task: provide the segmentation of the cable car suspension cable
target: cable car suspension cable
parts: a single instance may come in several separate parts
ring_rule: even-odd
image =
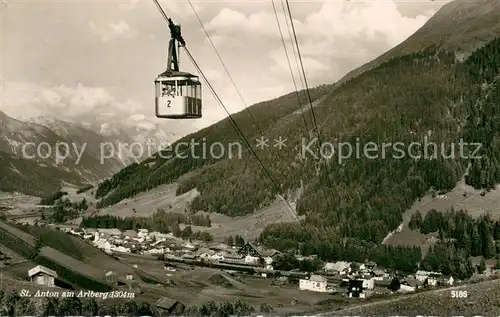
[[[284,0],[286,1],[287,9],[291,26],[293,33],[293,39],[297,48],[297,54],[299,59],[303,77],[304,79],[304,83],[311,111],[313,118],[313,122],[316,129],[318,140],[318,154],[322,155],[321,154],[322,142],[320,131],[318,127],[311,96],[310,93],[301,54],[299,45],[293,21],[293,19],[290,7],[288,0]],[[332,182],[330,178],[330,175],[328,167],[327,160],[322,161],[324,164],[326,179],[329,188],[334,190]],[[332,207],[336,205],[335,204],[331,196],[326,196],[328,197]],[[358,193],[358,197],[360,197],[359,192]],[[320,157],[320,163],[321,161],[321,155]]]
[[[224,69],[231,82],[238,94],[240,99],[245,106],[245,111],[247,111],[251,118],[254,125],[261,136],[265,135],[264,134],[257,123],[251,111],[231,75],[215,45],[210,36],[197,12],[192,3],[191,0],[187,0],[190,6],[204,32],[216,54]],[[298,218],[298,216],[295,211],[295,207],[294,209],[287,200],[283,197],[286,203],[291,210],[294,215]],[[269,172],[266,171],[270,178],[277,188],[278,193],[280,193],[279,187],[273,179]],[[254,154],[256,158],[260,161],[257,155],[252,148],[250,144],[247,144],[248,146]],[[302,111],[302,115],[304,120],[304,124],[306,123],[305,118]],[[265,171],[266,170],[262,162],[261,164]],[[205,79],[207,86],[209,85],[207,80]],[[231,117],[229,113],[226,111],[229,117]],[[300,98],[299,103],[300,105]],[[297,95],[298,98],[298,92]],[[306,128],[307,131],[307,125]]]
[[[252,121],[260,135],[263,136],[263,132],[260,129],[256,121],[242,95],[235,82],[230,74],[217,49],[205,27],[192,3],[190,0],[188,0],[189,5],[191,6],[192,10],[196,17],[205,34],[214,50],[226,73],[231,82],[238,94],[240,99],[245,106],[245,110],[247,111],[250,116]]]
[[[214,97],[223,108],[227,114],[230,120],[234,127],[240,135],[253,155],[254,155],[266,174],[273,184],[277,193],[281,193],[280,187],[266,168],[263,163],[257,155],[255,151],[233,118],[216,92],[192,55],[189,51],[184,41],[179,41],[184,49],[189,58],[197,70],[200,74],[210,90]],[[153,0],[161,14],[170,26],[172,24],[172,20],[167,16],[161,6],[158,2],[158,0]],[[296,215],[295,210],[286,199],[282,196],[285,203],[290,210]]]
[[[295,47],[292,42],[292,50],[294,57],[297,74],[298,74],[300,82],[302,88],[305,89],[305,86],[303,80],[301,75],[300,77],[300,72],[299,63]],[[293,42],[293,37],[291,33],[290,22],[289,24],[288,18],[286,14],[286,8],[284,2],[284,0],[280,0],[281,5],[284,16],[285,23],[290,40]]]
[[[242,138],[246,144],[248,148],[255,157],[263,169],[266,174],[266,176],[270,179],[274,186],[276,191],[279,193],[282,193],[280,187],[266,168],[264,164],[258,156],[245,136],[236,123],[218,95],[213,87],[208,80],[191,54],[188,49],[184,46],[186,53],[193,64],[199,73],[218,102],[224,109],[227,113],[228,117],[233,124],[235,128]],[[298,217],[296,214],[295,210],[287,200],[280,194],[285,202],[288,208],[292,211],[294,215]]]
[[[307,123],[304,112],[302,107],[302,103],[300,99],[300,96],[293,72],[285,41],[279,20],[277,11],[274,2],[274,0],[271,0],[272,5],[280,35],[288,65],[288,66],[295,90],[295,92],[299,105],[301,112],[301,116],[302,116],[306,132],[308,131]],[[299,72],[299,76],[300,78],[300,74]]]
[[[320,131],[318,127],[311,96],[310,93],[303,63],[297,38],[292,15],[288,0],[286,0],[286,2],[289,18],[290,18],[291,26],[293,33],[295,43],[297,48],[297,52],[304,80],[304,83],[307,94],[307,96],[311,111],[313,118],[313,122],[317,132],[320,146],[321,148],[322,143],[321,138]]]

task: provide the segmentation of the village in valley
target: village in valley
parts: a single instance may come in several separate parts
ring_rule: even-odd
[[[187,264],[192,268],[201,267],[221,270],[231,275],[252,275],[264,279],[271,279],[274,285],[294,284],[301,291],[334,294],[350,298],[362,298],[423,291],[440,287],[450,287],[464,282],[438,272],[418,271],[414,274],[406,274],[379,267],[373,262],[357,263],[341,261],[321,263],[321,267],[313,271],[301,271],[297,268],[288,271],[278,270],[273,267],[283,254],[275,250],[267,249],[250,242],[244,243],[240,246],[231,246],[223,243],[199,241],[187,241],[174,237],[173,233],[165,234],[157,232],[150,232],[146,229],[130,230],[81,228],[67,226],[58,226],[57,229],[79,237],[108,254],[120,257],[120,254],[135,254],[135,256],[153,257],[165,263],[165,282],[180,270],[176,264]],[[486,263],[486,269],[477,278],[482,279],[493,278],[500,275],[500,270],[496,269],[494,263]],[[30,276],[40,273],[54,277],[58,275],[54,272],[39,266],[37,272],[30,272]],[[314,256],[306,257],[295,255],[297,261],[320,261]],[[108,280],[116,279],[116,272],[108,271],[105,275]],[[50,278],[36,283],[54,285]],[[130,275],[124,279],[133,279]]]
[[[170,232],[166,233],[144,228],[121,230],[106,223],[107,228],[100,228],[92,222],[92,228],[86,227],[84,220],[77,224],[68,221],[64,223],[53,223],[49,218],[40,216],[45,212],[36,207],[33,219],[13,215],[17,207],[9,206],[10,216],[0,223],[0,233],[16,235],[21,240],[28,241],[33,238],[25,238],[26,232],[48,234],[60,240],[51,242],[41,249],[54,248],[51,253],[42,250],[41,254],[47,256],[59,263],[61,256],[67,261],[66,267],[80,268],[82,264],[56,253],[57,249],[68,253],[67,243],[73,251],[76,245],[89,255],[81,272],[112,287],[112,292],[91,291],[93,295],[83,296],[107,301],[111,299],[144,299],[165,313],[179,312],[188,307],[205,303],[209,300],[230,301],[245,297],[245,301],[254,307],[260,307],[261,312],[286,312],[291,313],[312,312],[333,307],[337,309],[383,298],[397,298],[409,294],[450,288],[500,277],[500,272],[497,260],[486,260],[481,257],[471,259],[476,272],[470,279],[462,280],[455,276],[421,270],[406,272],[384,267],[368,260],[361,262],[325,261],[314,255],[304,256],[297,250],[282,252],[264,247],[256,237],[237,234],[213,237],[196,234],[186,236]],[[58,269],[57,265],[48,267],[41,263],[7,260],[11,263],[4,263],[4,273],[21,277],[43,292],[79,292],[88,288],[64,286],[68,280],[67,273]],[[211,227],[199,227],[195,230],[205,230]],[[212,225],[213,230],[218,229],[218,224]],[[120,208],[131,208],[124,203]]]

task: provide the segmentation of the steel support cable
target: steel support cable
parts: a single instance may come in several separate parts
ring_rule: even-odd
[[[295,93],[300,107],[301,115],[303,119],[304,125],[307,133],[308,130],[307,123],[304,112],[302,107],[302,103],[300,99],[300,96],[293,72],[293,71],[288,53],[288,51],[286,47],[286,42],[284,38],[283,33],[281,29],[281,25],[279,21],[278,15],[275,4],[274,5],[274,0],[271,0],[272,5],[276,20],[282,43],[284,48],[285,55],[287,60],[288,66],[295,90]],[[300,72],[299,74],[299,79],[300,77]]]
[[[284,0],[286,1],[287,9],[290,20],[293,33],[293,38],[297,47],[297,52],[300,63],[302,74],[304,78],[304,82],[310,107],[313,118],[313,122],[317,132],[319,144],[318,145],[318,153],[320,161],[322,160],[321,155],[321,150],[323,143],[321,139],[321,136],[314,111],[312,100],[309,89],[306,76],[299,45],[294,25],[293,18],[288,0]],[[333,186],[330,179],[328,165],[325,158],[324,164],[326,175],[326,179],[329,187],[333,190]],[[332,208],[334,205],[332,201]]]
[[[297,52],[303,77],[308,100],[312,114],[313,118],[313,122],[315,127],[317,131],[319,141],[321,146],[322,143],[320,137],[320,132],[318,127],[313,105],[308,85],[304,67],[297,38],[292,16],[291,11],[288,0],[286,0],[287,7],[288,13],[290,19],[292,31],[293,31],[293,38],[295,42],[297,48]]]
[[[217,101],[223,108],[227,114],[229,119],[240,136],[244,141],[263,169],[266,174],[273,184],[278,194],[281,192],[280,187],[266,168],[263,163],[257,155],[249,142],[231,115],[218,95],[213,87],[210,83],[207,78],[204,74],[196,61],[186,46],[182,45],[186,53],[197,70],[200,74],[210,90],[214,97]],[[168,17],[157,0],[153,0],[161,14],[168,23],[169,19]],[[282,196],[287,206],[291,210],[293,214],[297,217],[294,209],[286,199]]]
[[[289,37],[292,45],[292,51],[293,53],[296,66],[297,74],[299,75],[299,79],[303,89],[305,89],[304,81],[303,80],[301,75],[300,77],[300,72],[299,63],[297,55],[295,46],[293,44],[293,37],[291,31],[291,29],[286,12],[287,12],[284,1],[280,0],[283,13],[288,34]]]
[[[245,136],[225,106],[215,90],[206,77],[199,66],[194,58],[189,51],[185,45],[184,47],[185,51],[191,61],[204,80],[211,92],[218,102],[224,109],[233,125],[244,141],[251,152],[255,157],[263,169],[266,174],[266,176],[270,179],[274,186],[276,191],[282,196],[287,206],[293,213],[297,217],[298,217],[294,209],[286,199],[281,195],[281,191],[280,187],[266,168],[263,162],[258,156]]]
[[[190,0],[188,0],[189,5],[191,6],[192,10],[196,17],[206,36],[215,52],[225,71],[227,75],[235,89],[240,99],[245,106],[245,110],[247,111],[250,116],[252,121],[260,135],[263,136],[263,132],[260,129],[256,121],[242,95],[235,82],[230,74],[217,49],[206,29],[198,14],[195,9]]]

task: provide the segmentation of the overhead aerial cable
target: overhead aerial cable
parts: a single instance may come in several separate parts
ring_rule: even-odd
[[[297,37],[293,21],[293,18],[288,0],[285,0],[291,27],[293,34],[293,40],[296,46],[298,58],[299,59],[305,87],[308,100],[309,103],[314,125],[317,133],[318,141],[318,152],[320,163],[323,161],[324,164],[326,180],[329,187],[333,190],[333,186],[329,174],[329,170],[327,160],[322,160],[321,155],[323,154],[321,150],[323,144],[320,130],[317,123],[316,117],[312,100],[310,93],[301,54],[300,52],[300,48]],[[330,199],[330,203],[334,206],[334,202]],[[358,196],[359,198],[359,191]]]
[[[185,52],[204,81],[216,100],[223,108],[227,114],[230,121],[251,152],[255,157],[263,169],[266,175],[271,181],[277,193],[280,193],[280,187],[274,179],[254,150],[245,136],[229,112],[213,87],[188,49],[185,42],[182,38],[180,34],[180,26],[176,26],[172,21],[166,14],[157,0],[153,0],[162,15],[169,25],[171,33],[171,40],[177,40]],[[283,199],[287,206],[295,215],[295,210],[286,199]],[[173,46],[173,50],[168,51],[175,51],[175,46]],[[167,68],[167,72],[170,70]]]
[[[240,99],[244,105],[245,109],[248,113],[252,121],[260,135],[263,136],[263,132],[260,129],[250,109],[244,99],[234,80],[233,79],[228,70],[212,39],[206,29],[197,12],[190,0],[188,2],[199,23],[216,54],[224,69],[227,75],[235,89]]]
[[[280,35],[288,65],[288,66],[295,90],[295,94],[300,108],[301,114],[306,131],[308,131],[307,123],[304,112],[302,106],[302,102],[300,98],[299,90],[296,83],[293,71],[288,53],[288,51],[286,45],[286,41],[285,41],[279,20],[278,14],[274,3],[274,0],[271,0],[272,5]],[[299,72],[299,76],[300,78],[300,74]]]

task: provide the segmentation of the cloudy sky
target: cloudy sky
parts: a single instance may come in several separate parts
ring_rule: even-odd
[[[154,122],[168,125],[173,122],[154,118],[154,90],[153,79],[166,68],[166,55],[169,36],[168,26],[151,0],[85,0],[43,1],[2,0],[1,15],[2,48],[1,55],[1,110],[14,117],[48,115],[70,120],[90,120],[96,116],[125,119],[133,115],[143,115]],[[273,98],[294,90],[271,0],[226,1],[222,0],[191,0],[243,97],[245,103],[240,99],[187,0],[173,1],[160,1],[167,15],[182,26],[183,35],[191,52],[229,110],[234,113],[253,103]],[[423,25],[446,1],[398,1],[394,0],[354,1],[331,0],[327,1],[291,1],[290,3],[308,81],[310,86],[335,82],[349,71],[374,58],[401,42]],[[182,125],[199,128],[220,120],[226,115],[206,88],[204,94],[204,118],[197,121],[183,121]],[[288,53],[293,57],[292,48],[280,0],[275,0],[279,20],[287,42]],[[185,55],[180,55],[181,69],[191,72],[196,72]],[[298,82],[297,67],[292,63]]]

